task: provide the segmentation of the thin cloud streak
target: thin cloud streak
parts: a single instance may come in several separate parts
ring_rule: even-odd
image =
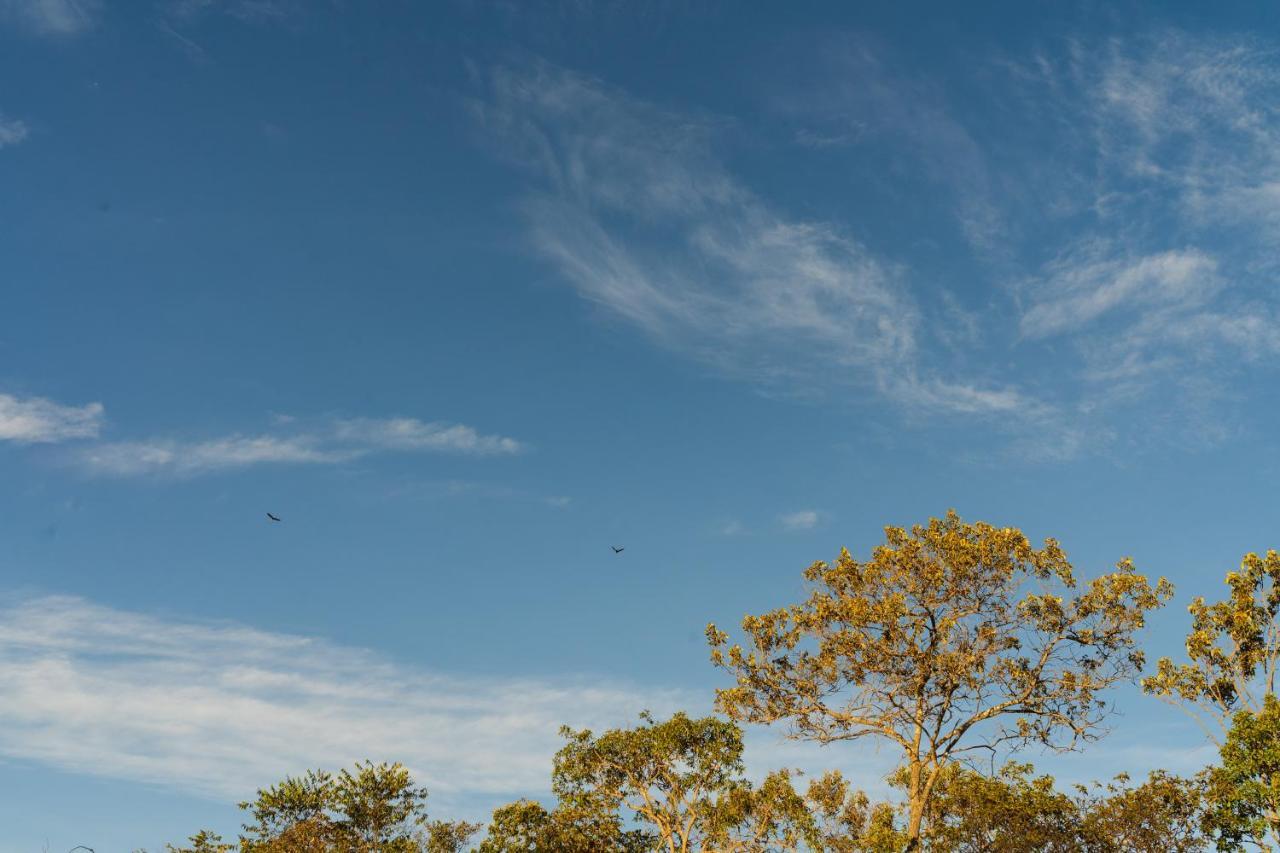
[[[0,441],[10,441],[21,444],[60,442],[70,440],[96,437],[100,430],[104,413],[103,404],[95,402],[79,407],[65,405],[43,398],[18,398],[12,395],[0,394]]]
[[[411,418],[371,419],[341,420],[322,430],[285,435],[268,434],[253,436],[235,435],[202,441],[182,441],[171,439],[102,443],[83,449],[73,458],[83,469],[94,475],[123,477],[155,475],[192,476],[267,464],[340,464],[379,452],[433,452],[480,456],[511,455],[524,451],[522,443],[504,436],[485,435],[466,425],[421,421]]]
[[[784,528],[790,531],[800,531],[814,529],[820,521],[820,514],[814,510],[802,510],[782,515],[780,520]]]
[[[395,450],[432,450],[487,455],[509,455],[521,452],[523,446],[516,440],[501,436],[487,436],[466,425],[419,421],[411,418],[373,419],[364,418],[339,422],[334,433],[338,439]]]
[[[80,454],[80,460],[87,469],[96,474],[115,476],[129,476],[160,473],[170,473],[181,476],[192,475],[269,463],[304,463],[325,464],[346,461],[364,452],[359,450],[326,450],[319,447],[316,439],[308,437],[283,438],[265,435],[261,436],[233,436],[202,442],[185,443],[173,441],[125,442],[104,444],[86,449]]]

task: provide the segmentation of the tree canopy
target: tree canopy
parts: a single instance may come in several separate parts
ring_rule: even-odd
[[[717,691],[718,706],[733,719],[758,723],[790,722],[793,736],[826,743],[872,736],[893,742],[903,753],[909,809],[908,848],[917,848],[928,801],[946,765],[978,750],[992,753],[1032,743],[1067,749],[1096,736],[1109,707],[1102,691],[1116,682],[1138,676],[1145,658],[1134,637],[1148,613],[1170,599],[1173,588],[1162,578],[1153,585],[1124,558],[1113,571],[1081,586],[1056,539],[1036,549],[1019,529],[964,522],[952,511],[921,526],[884,528],[886,540],[863,562],[843,550],[834,565],[817,561],[803,573],[813,590],[805,601],[742,620],[750,646],[730,645],[727,633],[708,625],[713,662],[735,676],[736,686]]]

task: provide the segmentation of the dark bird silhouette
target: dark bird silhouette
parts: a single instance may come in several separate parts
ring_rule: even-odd
[[[621,547],[611,546],[612,549],[615,554],[622,553],[625,549],[625,547]]]
[[[73,853],[78,850],[85,850],[90,852],[88,853],[95,853],[94,849],[83,845],[79,845],[73,848],[67,853]]]
[[[280,522],[282,519],[276,516],[269,512],[266,513],[269,520],[273,522]]]

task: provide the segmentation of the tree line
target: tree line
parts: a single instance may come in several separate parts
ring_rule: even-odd
[[[706,629],[713,664],[731,680],[716,692],[716,717],[640,715],[638,725],[598,733],[568,728],[551,768],[552,804],[526,798],[497,808],[488,824],[428,819],[425,792],[400,764],[365,763],[333,775],[320,770],[280,781],[241,805],[249,818],[234,843],[204,830],[170,853],[503,853],[799,853],[838,853],[1078,851],[1089,853],[1270,849],[1280,843],[1280,705],[1274,693],[1280,640],[1280,553],[1248,554],[1226,578],[1227,595],[1216,603],[1194,598],[1184,661],[1161,658],[1148,675],[1138,636],[1149,614],[1172,600],[1173,588],[1163,577],[1152,583],[1126,558],[1100,577],[1080,581],[1058,542],[1050,537],[1037,548],[1019,529],[965,522],[953,511],[918,526],[885,528],[885,540],[863,561],[843,549],[834,562],[817,561],[803,572],[809,593],[802,601],[743,619],[738,638],[712,624]],[[1186,778],[1159,769],[1138,783],[1126,776],[1066,790],[1013,757],[1027,746],[1073,751],[1101,738],[1111,706],[1110,687],[1135,680],[1147,693],[1190,712],[1218,748],[1219,761]],[[888,781],[897,799],[875,803],[835,770],[810,779],[784,768],[753,784],[744,771],[742,724],[783,725],[789,737],[825,744],[870,739],[889,745],[901,759]]]

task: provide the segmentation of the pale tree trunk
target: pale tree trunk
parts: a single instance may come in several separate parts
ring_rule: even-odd
[[[924,810],[923,784],[921,777],[922,768],[918,762],[912,762],[909,770],[908,787],[907,787],[909,815],[906,833],[907,839],[905,851],[918,851],[921,847],[921,832]]]
[[[927,806],[934,786],[942,769],[940,765],[934,763],[926,773],[924,761],[916,761],[910,766],[908,782],[908,821],[904,851],[918,851],[922,849],[923,822]]]

